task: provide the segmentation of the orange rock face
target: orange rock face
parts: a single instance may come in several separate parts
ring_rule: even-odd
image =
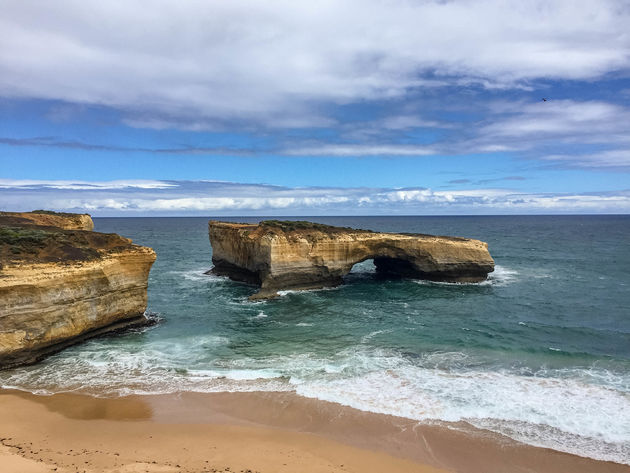
[[[22,226],[17,225],[13,216],[0,215],[0,369],[34,362],[65,347],[90,337],[132,326],[146,324],[147,287],[149,271],[156,257],[153,249],[132,244],[130,240],[114,234],[104,234],[83,230],[63,230],[76,224],[94,228],[90,216],[69,217],[60,228],[51,227],[48,219],[44,220],[46,226],[32,225],[33,220],[41,222],[37,216]]]
[[[403,234],[381,233],[320,225],[307,222],[285,222],[269,221],[256,225],[211,221],[209,225],[209,235],[213,250],[214,273],[258,285],[262,289],[251,298],[267,298],[276,296],[278,290],[319,288],[338,285],[354,264],[372,258],[378,272],[404,277],[452,282],[478,282],[486,279],[488,274],[494,270],[494,263],[485,242],[470,239],[416,234]]]

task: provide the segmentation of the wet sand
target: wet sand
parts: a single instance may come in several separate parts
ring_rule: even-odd
[[[3,473],[76,472],[261,472],[403,472],[436,473],[440,471],[480,473],[519,472],[630,473],[630,466],[598,461],[546,449],[527,446],[493,433],[475,429],[466,424],[428,425],[401,418],[364,412],[336,404],[303,398],[291,393],[225,393],[211,394],[185,393],[173,395],[135,396],[120,398],[99,398],[75,394],[44,396],[5,390],[0,392],[0,469]]]

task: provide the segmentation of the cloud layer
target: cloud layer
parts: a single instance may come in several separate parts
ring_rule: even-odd
[[[335,121],[320,108],[321,103],[345,104],[360,101],[401,97],[416,89],[476,84],[486,88],[527,88],[538,79],[592,80],[615,71],[628,70],[630,62],[630,7],[626,1],[598,0],[518,1],[514,0],[450,1],[358,0],[311,2],[280,1],[272,2],[237,0],[226,2],[109,1],[61,0],[53,2],[5,0],[0,25],[0,96],[63,100],[74,103],[107,105],[124,110],[129,125],[160,128],[174,125],[191,129],[210,129],[231,120],[246,121],[273,128],[330,126]]]
[[[92,182],[55,181],[17,181],[0,179],[0,200],[4,209],[20,211],[44,208],[62,211],[89,212],[95,215],[297,215],[412,215],[554,213],[630,213],[630,190],[598,193],[529,193],[500,188],[448,191],[423,188],[343,188],[321,187],[292,188],[276,186],[209,181],[127,181]],[[516,180],[517,176],[510,176],[507,180]]]
[[[412,213],[628,212],[623,173],[630,172],[630,3],[626,0],[416,0],[326,0],[319,2],[236,0],[227,2],[146,0],[131,1],[59,0],[54,2],[3,0],[0,25],[0,113],[9,118],[0,129],[0,178],[77,177],[85,181],[0,181],[0,207],[45,207],[119,214],[192,213]],[[325,186],[303,188],[217,182],[123,180],[96,183],[92,180],[146,177],[196,179],[200,177]],[[433,189],[376,186],[431,184]],[[371,187],[335,188],[330,183]],[[541,192],[572,189],[574,194]],[[608,190],[593,195],[587,189]]]

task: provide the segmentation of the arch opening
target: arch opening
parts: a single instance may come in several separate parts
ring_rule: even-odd
[[[381,279],[419,278],[420,273],[413,265],[410,261],[401,258],[397,258],[378,256],[370,256],[355,263],[347,274],[343,278],[345,282],[350,283],[356,280],[368,278]]]
[[[420,276],[420,272],[415,267],[409,260],[399,258],[381,257],[374,257],[374,263],[376,272],[380,277],[387,278],[417,278]]]

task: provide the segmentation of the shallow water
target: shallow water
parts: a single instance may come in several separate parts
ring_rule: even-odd
[[[330,290],[287,292],[274,301],[252,303],[246,300],[255,288],[203,273],[212,265],[206,218],[95,218],[96,231],[120,233],[156,250],[158,257],[149,280],[149,309],[163,317],[158,327],[117,337],[101,338],[65,351],[35,366],[0,373],[0,385],[38,392],[78,391],[102,395],[196,391],[290,390],[302,395],[333,401],[370,411],[399,415],[420,420],[464,421],[534,445],[630,464],[630,247],[630,216],[523,216],[515,217],[342,217],[308,218],[318,222],[382,231],[431,233],[479,238],[487,242],[498,267],[487,282],[476,284],[449,284],[407,280],[377,280],[371,260],[355,265],[344,286]],[[234,221],[257,221],[242,217]]]

